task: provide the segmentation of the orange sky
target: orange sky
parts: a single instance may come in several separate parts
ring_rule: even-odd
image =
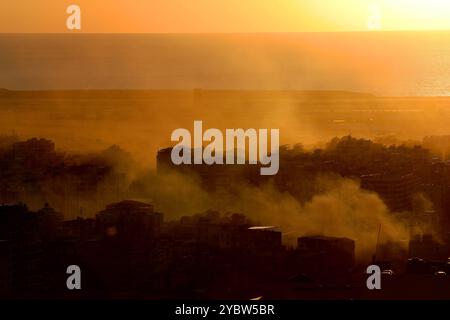
[[[140,33],[155,32],[159,33],[172,32],[182,33],[201,32],[291,32],[314,31],[360,31],[369,30],[368,21],[374,5],[379,14],[379,28],[383,30],[425,30],[450,29],[450,1],[446,0],[190,0],[79,0],[75,1],[57,0],[5,0],[0,2],[0,33],[21,32],[66,32],[65,21],[67,17],[65,10],[71,4],[78,4],[82,11],[82,32],[133,32]]]

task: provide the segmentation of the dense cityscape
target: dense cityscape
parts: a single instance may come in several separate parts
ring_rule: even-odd
[[[382,201],[387,217],[371,220],[366,225],[345,221],[352,228],[368,228],[364,235],[330,229],[299,228],[302,232],[294,233],[288,228],[298,221],[269,220],[258,212],[232,212],[214,207],[207,210],[176,215],[161,211],[157,204],[149,201],[141,177],[130,177],[127,171],[133,164],[131,157],[117,145],[100,152],[75,155],[57,151],[53,142],[45,139],[20,140],[16,135],[7,135],[0,138],[0,294],[4,297],[47,298],[141,298],[248,299],[259,297],[276,299],[353,298],[387,298],[428,297],[447,298],[448,281],[445,276],[450,270],[447,259],[450,255],[450,237],[447,231],[450,225],[450,166],[447,156],[450,145],[449,137],[425,137],[422,142],[390,144],[347,136],[333,139],[322,149],[306,150],[302,145],[286,146],[280,150],[280,172],[274,177],[260,176],[256,166],[174,166],[170,161],[170,149],[161,149],[157,156],[157,176],[178,175],[195,177],[199,187],[215,201],[232,193],[244,185],[263,189],[268,183],[281,194],[287,194],[306,206],[314,199],[327,191],[313,181],[323,176],[332,181],[348,179],[357,183],[359,192]],[[381,267],[389,290],[370,294],[365,287],[365,266],[375,263]],[[83,272],[83,291],[69,292],[65,287],[67,265],[78,264]],[[343,212],[351,219],[353,212]],[[314,214],[326,216],[325,211]],[[171,201],[177,203],[176,194]]]

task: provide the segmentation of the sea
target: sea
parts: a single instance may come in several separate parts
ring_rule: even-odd
[[[381,96],[448,96],[450,92],[450,32],[365,32],[343,33],[270,33],[248,34],[0,34],[0,88],[12,90],[131,89],[175,89],[186,90],[197,89],[232,90],[333,90],[369,93]]]

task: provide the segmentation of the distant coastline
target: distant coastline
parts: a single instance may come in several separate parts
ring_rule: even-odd
[[[99,89],[144,90],[148,89],[189,90],[193,88],[202,88],[206,90],[311,90],[365,92],[380,96],[449,96],[450,80],[446,72],[450,67],[450,32],[423,32],[274,33],[244,34],[17,34],[0,34],[0,65],[2,69],[0,76],[0,87],[12,90],[40,90]]]

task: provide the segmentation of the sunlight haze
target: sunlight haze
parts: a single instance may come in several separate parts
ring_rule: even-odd
[[[178,0],[165,1],[159,0],[110,1],[102,0],[80,0],[76,1],[48,0],[37,1],[31,0],[23,0],[19,2],[0,2],[0,33],[41,33],[68,32],[65,27],[66,9],[71,4],[80,5],[82,14],[82,32],[95,33],[216,33],[239,32],[328,32],[351,31],[369,31],[368,22],[375,7],[379,13],[380,30],[450,30],[450,2],[443,0],[261,0],[249,0],[245,1],[235,0],[223,1],[199,0],[193,2]]]

